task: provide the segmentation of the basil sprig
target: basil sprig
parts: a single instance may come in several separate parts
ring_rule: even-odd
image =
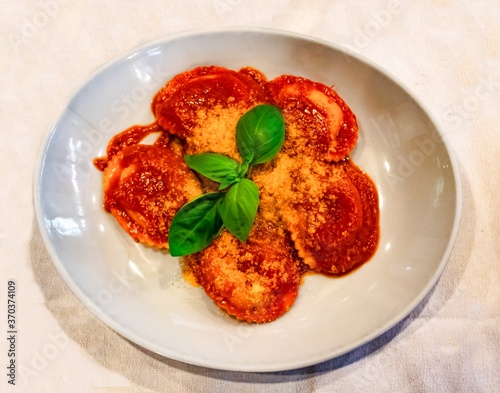
[[[184,256],[200,251],[206,247],[217,237],[224,227],[242,242],[247,240],[256,216],[259,200],[259,193],[258,186],[247,177],[252,165],[263,163],[273,159],[281,148],[285,138],[285,125],[283,117],[278,107],[266,104],[257,106],[246,113],[239,119],[236,129],[236,141],[239,152],[243,160],[242,163],[221,154],[207,152],[195,155],[186,155],[184,159],[189,167],[204,176],[216,182],[220,183],[218,192],[207,193],[194,199],[182,207],[173,218],[169,231],[169,248],[172,256]]]

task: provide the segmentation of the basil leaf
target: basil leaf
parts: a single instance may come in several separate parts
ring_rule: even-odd
[[[285,138],[285,125],[283,116],[278,108],[272,105],[258,105],[246,113],[239,119],[236,129],[236,140],[239,151],[244,160],[248,160],[251,165],[262,163],[271,160],[280,150]]]
[[[233,175],[235,178],[239,176],[239,172],[240,164],[236,161],[226,156],[219,154],[206,152],[208,153],[204,153],[193,155],[185,155],[184,159],[189,167],[206,177],[212,180],[220,183],[229,176]]]
[[[249,179],[244,178],[232,186],[227,192],[221,205],[220,213],[225,227],[236,237],[244,243],[247,239],[255,219],[259,201],[259,190],[257,185]]]
[[[223,224],[220,212],[221,203],[224,197],[224,193],[215,192],[204,194],[184,205],[173,218],[169,231],[168,237],[170,253],[173,256],[185,256],[200,251],[209,245],[217,236],[223,228]]]

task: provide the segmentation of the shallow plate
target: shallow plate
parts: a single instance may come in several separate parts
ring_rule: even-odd
[[[405,317],[426,295],[437,280],[448,258],[457,229],[460,203],[460,190],[454,162],[433,120],[411,93],[378,67],[339,47],[300,36],[268,30],[229,29],[188,34],[149,44],[100,69],[79,89],[46,139],[42,148],[35,185],[35,201],[37,217],[46,246],[59,272],[78,298],[103,321],[126,338],[150,350],[176,360],[218,369],[252,371],[276,371],[311,365],[343,354],[376,337]],[[377,253],[370,262],[346,277],[335,279],[318,276],[306,277],[294,307],[278,321],[264,325],[249,325],[237,322],[220,311],[199,288],[192,287],[182,279],[178,261],[167,254],[135,244],[102,208],[102,173],[93,168],[92,159],[104,154],[107,142],[114,134],[134,124],[146,124],[153,121],[148,105],[155,92],[174,75],[199,65],[219,65],[234,69],[249,65],[261,70],[270,78],[286,73],[303,76],[335,87],[357,116],[360,128],[359,141],[352,155],[353,160],[372,177],[380,193],[381,239]]]

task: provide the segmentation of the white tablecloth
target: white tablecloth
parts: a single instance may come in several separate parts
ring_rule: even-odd
[[[411,1],[383,0],[314,0],[244,1],[240,0],[96,1],[27,0],[3,3],[0,18],[0,120],[1,216],[0,239],[0,327],[0,392],[130,393],[135,392],[345,392],[500,392],[500,231],[499,227],[500,91],[500,3],[496,0],[433,0]],[[463,212],[456,245],[439,282],[422,303],[404,320],[375,340],[339,358],[301,370],[273,373],[239,373],[206,369],[163,358],[134,345],[103,324],[75,298],[56,271],[42,243],[34,218],[32,187],[38,151],[44,137],[63,110],[73,92],[95,68],[143,43],[189,30],[220,26],[263,26],[305,34],[345,46],[383,66],[407,85],[430,109],[439,122],[457,158],[463,187]],[[7,279],[16,280],[18,329],[16,386],[8,385]]]

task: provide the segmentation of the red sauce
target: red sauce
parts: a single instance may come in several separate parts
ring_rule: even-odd
[[[168,246],[168,229],[173,218],[177,211],[190,200],[202,193],[199,182],[180,156],[171,149],[159,144],[152,145],[135,144],[127,146],[121,145],[121,149],[107,162],[104,171],[104,209],[113,214],[124,230],[137,241],[153,246],[164,248]]]
[[[106,152],[106,156],[94,159],[94,164],[96,168],[102,171],[106,168],[108,161],[120,151],[126,147],[139,144],[140,142],[150,134],[156,132],[163,132],[163,130],[155,121],[153,124],[145,126],[139,125],[133,126],[114,136],[108,144]],[[169,140],[170,138],[167,133],[163,133],[164,137]],[[163,145],[166,145],[164,139],[160,140]]]
[[[343,167],[352,184],[352,189],[348,191],[339,189],[335,192],[337,198],[324,226],[318,232],[316,239],[316,246],[309,251],[314,254],[315,270],[327,274],[344,274],[369,260],[376,250],[379,239],[379,218],[378,197],[376,189],[371,179],[349,160],[343,166]]]

